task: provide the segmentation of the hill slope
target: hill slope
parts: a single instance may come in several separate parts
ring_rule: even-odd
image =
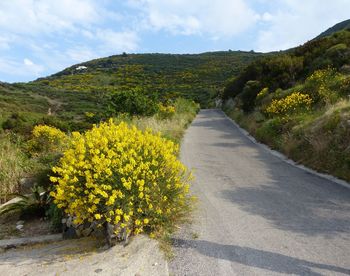
[[[224,91],[223,98],[226,103],[226,111],[238,122],[247,129],[261,141],[283,152],[295,160],[303,163],[318,170],[332,174],[350,181],[350,103],[349,99],[350,91],[350,30],[343,30],[332,35],[313,40],[299,47],[261,59],[253,62],[244,69],[240,75],[228,83]]]
[[[323,32],[318,36],[317,35],[316,39],[328,36],[339,31],[345,30],[349,30],[350,28],[350,19],[348,20],[343,21],[339,23],[338,23],[332,27]]]
[[[162,99],[172,98],[178,96],[189,98],[199,102],[204,106],[207,106],[212,98],[222,89],[226,80],[233,75],[237,75],[246,65],[261,55],[257,53],[237,51],[239,52],[227,51],[229,52],[214,52],[195,55],[153,54],[130,54],[119,55],[98,59],[72,66],[47,78],[36,80],[35,84],[47,85],[49,87],[68,91],[91,92],[110,92],[115,91],[138,90],[146,94],[152,95],[156,95]]]

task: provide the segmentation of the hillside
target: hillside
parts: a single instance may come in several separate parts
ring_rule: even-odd
[[[246,65],[261,55],[259,53],[235,51],[229,51],[227,52],[216,52],[193,55],[188,54],[184,55],[164,54],[127,54],[119,55],[98,59],[72,66],[47,78],[39,79],[33,83],[40,84],[53,88],[68,91],[88,92],[97,93],[102,92],[107,93],[115,91],[121,91],[138,90],[145,94],[156,96],[163,100],[179,96],[192,99],[202,104],[205,108],[223,87],[226,80],[233,75],[237,75]]]
[[[244,127],[248,129],[257,139],[284,153],[296,161],[307,165],[320,171],[329,173],[350,181],[350,103],[349,99],[350,91],[350,30],[342,30],[331,35],[310,41],[299,47],[254,61],[243,70],[241,74],[228,83],[222,96],[225,103],[225,111]]]
[[[325,37],[333,34],[340,31],[345,30],[349,30],[350,28],[350,19],[348,20],[343,21],[339,23],[338,23],[332,27],[323,32],[318,36],[317,35],[316,39]]]

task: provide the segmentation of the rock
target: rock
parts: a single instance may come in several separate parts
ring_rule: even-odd
[[[24,226],[23,224],[18,224],[16,227],[17,230],[22,231]]]
[[[83,236],[86,237],[90,236],[91,232],[92,234],[93,229],[89,227],[90,228],[86,228],[81,231]]]
[[[75,229],[76,236],[79,238],[82,237],[82,231],[79,229]]]
[[[72,217],[68,217],[66,221],[66,224],[68,228],[72,227]]]
[[[21,178],[19,181],[20,186],[20,190],[24,192],[30,191],[31,187],[32,189],[36,183],[36,179],[33,177],[24,177],[26,178]]]
[[[26,221],[21,220],[19,221],[17,221],[16,225],[22,225],[22,227],[25,222]]]
[[[64,233],[63,231],[63,238],[66,239],[73,239],[78,238],[76,231],[73,227],[68,227]]]

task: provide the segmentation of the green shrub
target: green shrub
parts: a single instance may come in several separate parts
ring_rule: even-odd
[[[25,219],[33,217],[44,217],[48,208],[49,208],[51,202],[51,198],[48,191],[44,190],[42,187],[36,186],[33,187],[30,195],[26,195],[16,194],[15,195],[19,200],[1,207],[0,210],[0,215],[4,215],[13,211],[19,212],[22,219]]]
[[[138,91],[126,91],[124,92],[116,92],[111,95],[110,102],[110,111],[115,114],[122,113],[127,113],[131,115],[149,116],[153,115],[157,112],[158,108],[156,100],[150,98]]]
[[[282,132],[284,123],[282,119],[278,118],[274,118],[266,121],[256,130],[256,136],[259,141],[266,143],[276,148],[278,148],[280,144],[281,137],[280,136]]]
[[[53,203],[51,203],[47,211],[46,210],[46,215],[50,221],[51,225],[51,230],[54,232],[58,232],[62,231],[62,223],[63,213],[61,209],[57,207],[57,205]]]
[[[258,94],[261,90],[261,86],[259,81],[248,81],[245,86],[241,94],[239,95],[242,102],[242,108],[244,112],[250,112],[254,109],[255,105],[255,101]]]
[[[9,130],[13,131],[17,133],[24,134],[29,134],[31,130],[32,126],[32,123],[27,121],[26,117],[22,114],[18,113],[12,113],[9,118],[6,119],[2,124],[2,128],[5,130]]]

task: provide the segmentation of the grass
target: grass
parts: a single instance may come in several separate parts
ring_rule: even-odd
[[[0,203],[5,202],[10,199],[10,194],[14,193],[19,192],[19,181],[29,169],[29,163],[28,159],[17,144],[13,143],[8,135],[3,135],[0,139]]]

